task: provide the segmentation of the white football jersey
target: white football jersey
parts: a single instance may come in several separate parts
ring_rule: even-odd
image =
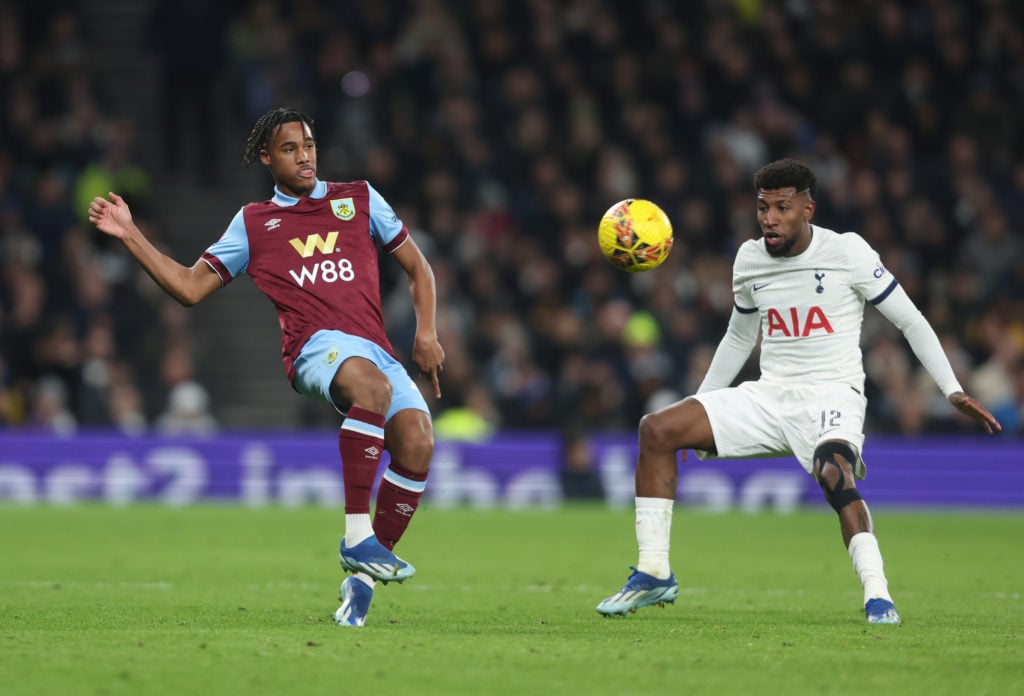
[[[760,313],[762,338],[760,364],[762,380],[781,384],[833,382],[845,383],[863,393],[865,380],[860,342],[865,300],[877,305],[897,287],[897,281],[883,265],[877,252],[857,233],[840,233],[812,224],[812,238],[808,249],[796,257],[773,257],[766,251],[763,238],[747,241],[738,249],[733,268],[733,291],[737,310],[744,313]]]

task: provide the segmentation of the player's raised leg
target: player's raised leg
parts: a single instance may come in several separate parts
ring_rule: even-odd
[[[405,580],[414,574],[415,569],[381,544],[374,534],[370,514],[371,492],[384,449],[385,417],[391,398],[391,384],[383,373],[365,358],[353,357],[345,361],[336,373],[332,386],[332,396],[341,404],[350,404],[339,434],[339,446],[342,462],[345,503],[345,533],[341,541],[339,555],[342,568],[385,582]]]
[[[393,548],[406,530],[424,492],[434,444],[429,411],[421,393],[398,362],[385,364],[382,372],[387,388],[384,423],[380,431],[381,441],[371,443],[378,459],[382,448],[390,454],[390,460],[378,492],[376,509],[371,525],[368,514],[360,512],[369,507],[360,507],[354,528],[347,522],[341,557],[343,567],[356,572],[341,585],[341,606],[334,615],[338,625],[363,626],[374,594],[375,577],[386,583],[392,580],[400,582],[413,574],[413,567],[393,554]],[[358,547],[367,544],[373,546],[373,556],[392,559],[397,572],[386,578],[366,573],[366,558],[359,558]],[[347,548],[349,531],[358,527],[360,536],[351,541],[360,543],[356,548]],[[354,363],[357,368],[375,379],[377,372],[364,364]],[[359,504],[368,506],[370,497],[359,490]],[[372,469],[376,476],[376,462]],[[374,404],[381,407],[381,400]]]
[[[678,583],[671,570],[669,558],[671,527],[677,485],[679,452],[692,448],[712,451],[715,447],[711,426],[703,406],[695,400],[687,399],[642,417],[639,428],[639,450],[636,473],[636,535],[638,546],[638,561],[626,583],[618,592],[599,603],[596,610],[603,615],[623,615],[649,605],[661,606],[674,602],[678,595]]]
[[[384,473],[377,496],[375,511],[372,524],[374,533],[382,545],[392,550],[407,530],[425,489],[434,447],[432,424],[428,413],[416,408],[405,408],[394,414],[385,427],[385,445],[390,455],[390,462]]]
[[[850,444],[843,441],[832,440],[820,443],[814,451],[814,473],[821,486],[827,501],[836,511],[839,518],[842,537],[863,587],[865,616],[868,623],[899,624],[900,620],[889,592],[882,559],[877,540],[874,534],[870,511],[855,486],[854,468],[858,455]]]

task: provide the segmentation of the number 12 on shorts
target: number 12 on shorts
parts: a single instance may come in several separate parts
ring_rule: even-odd
[[[820,417],[820,426],[823,431],[838,428],[840,425],[841,412],[837,410],[822,410]]]

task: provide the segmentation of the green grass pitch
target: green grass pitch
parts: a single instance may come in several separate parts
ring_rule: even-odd
[[[403,585],[379,586],[366,628],[337,628],[331,619],[342,574],[335,557],[343,513],[339,509],[80,505],[66,508],[0,506],[0,685],[2,694],[709,694],[1024,694],[1024,515],[875,511],[875,523],[903,626],[867,626],[863,620],[860,589],[830,510],[811,510],[792,515],[702,514],[676,509],[672,558],[682,589],[676,605],[646,609],[624,618],[601,618],[593,607],[623,584],[636,557],[632,511],[587,506],[525,511],[423,508],[399,550],[419,571]]]

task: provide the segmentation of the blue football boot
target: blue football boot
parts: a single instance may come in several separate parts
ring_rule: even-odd
[[[621,590],[616,594],[601,601],[596,608],[597,612],[605,616],[616,615],[624,615],[635,612],[639,608],[652,605],[661,606],[673,603],[678,596],[679,587],[673,573],[666,579],[661,579],[639,571],[631,565],[633,572]]]
[[[365,624],[366,616],[369,610],[373,595],[373,589],[365,583],[352,576],[348,576],[340,585],[340,599],[342,603],[334,615],[334,622],[341,626],[351,626],[360,627]]]
[[[352,572],[362,572],[384,583],[395,581],[400,583],[412,576],[415,572],[415,568],[398,557],[380,543],[373,535],[353,547],[348,548],[343,537],[340,546],[340,562],[343,569]]]
[[[867,601],[865,605],[865,613],[867,622],[877,624],[900,624],[901,620],[895,609],[893,602],[880,598],[874,598]]]

